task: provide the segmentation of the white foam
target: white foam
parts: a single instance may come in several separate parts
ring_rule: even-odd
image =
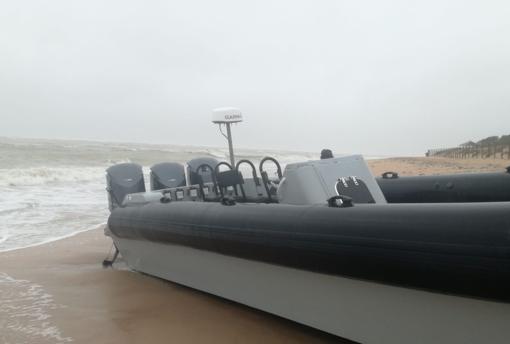
[[[106,222],[103,222],[85,229],[78,230],[60,236],[50,237],[46,239],[29,244],[25,245],[16,245],[18,246],[2,249],[0,249],[0,252],[8,252],[28,248],[32,247],[36,247],[42,245],[60,240],[75,236],[76,235],[85,232],[96,229],[99,227],[106,225]],[[8,240],[8,236],[6,236],[4,241]],[[0,244],[3,242],[0,238]]]
[[[31,282],[27,280],[16,279],[4,273],[0,273],[0,289],[3,291],[0,294],[0,327],[2,330],[0,333],[0,341],[4,343],[66,343],[74,341],[71,337],[64,336],[56,325],[52,323],[50,311],[65,307],[55,303],[52,295],[46,292],[42,286]]]
[[[8,169],[4,168],[0,169],[0,186],[8,186],[12,187],[21,186],[30,186],[61,183],[82,183],[97,182],[103,178],[105,168],[101,167],[33,167],[29,168],[16,168]]]
[[[14,249],[30,247],[68,237],[93,228],[105,223],[108,215],[106,196],[104,190],[104,184],[101,182],[85,184],[79,183],[61,183],[54,185],[23,186],[10,189],[0,187],[4,199],[0,203],[0,251],[10,251]]]

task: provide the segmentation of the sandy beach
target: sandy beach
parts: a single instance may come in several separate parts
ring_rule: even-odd
[[[481,172],[501,172],[505,171],[506,167],[510,165],[510,160],[494,159],[454,159],[439,157],[399,157],[395,158],[369,160],[368,164],[374,175],[379,176],[383,173],[389,171],[397,172],[401,176],[423,175],[447,174]]]
[[[102,227],[66,239],[31,248],[1,254],[0,274],[15,280],[11,283],[1,283],[0,327],[9,329],[0,333],[0,343],[63,343],[67,342],[86,343],[298,343],[325,343],[335,341],[331,337],[303,326],[237,304],[159,279],[127,270],[121,262],[112,269],[103,269],[101,263],[111,246],[111,240],[103,235]],[[10,304],[16,309],[6,309]]]
[[[35,247],[0,253],[0,343],[7,343],[262,343],[325,343],[342,341],[338,338],[253,309],[162,280],[128,270],[121,262],[108,269],[102,268],[101,263],[111,248],[111,240],[103,235],[103,228],[99,228],[68,238]],[[447,173],[503,171],[510,162],[503,160],[455,160],[443,158],[393,158],[368,161],[375,176],[387,171],[395,171],[402,175],[414,175]]]

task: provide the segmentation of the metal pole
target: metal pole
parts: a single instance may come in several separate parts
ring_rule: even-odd
[[[235,162],[233,148],[231,130],[231,126],[230,128],[231,123],[226,123],[227,131],[227,136],[229,147],[230,162],[233,169],[234,167],[235,169]]]

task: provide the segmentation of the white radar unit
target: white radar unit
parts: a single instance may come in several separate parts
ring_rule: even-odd
[[[235,168],[235,161],[233,149],[231,130],[231,123],[238,123],[243,121],[243,117],[240,109],[232,107],[223,107],[214,109],[212,113],[212,122],[219,125],[220,131],[224,137],[228,140],[229,148],[230,162],[233,168]],[[227,134],[224,134],[222,130],[222,125],[225,125],[227,130]]]
[[[218,108],[213,110],[212,117],[212,122],[216,124],[220,124],[233,123],[242,122],[243,120],[242,114],[240,110],[241,109],[230,107],[225,107],[221,108]]]

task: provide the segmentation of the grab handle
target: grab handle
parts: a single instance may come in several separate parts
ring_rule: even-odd
[[[240,165],[244,163],[249,164],[252,170],[252,175],[256,186],[260,186],[260,181],[257,175],[257,173],[256,168],[252,162],[246,159],[244,159],[239,161],[238,161],[236,165],[236,169],[239,173],[239,169]]]
[[[272,161],[277,167],[277,174],[280,180],[283,177],[281,167],[279,163],[275,158],[267,156],[268,157],[264,157],[260,162],[259,166],[259,170],[262,176],[262,173],[266,171],[263,170],[263,166],[266,161]],[[266,174],[267,176],[267,173]]]
[[[270,183],[269,178],[267,173],[263,168],[264,163],[268,161],[271,161],[276,165],[277,169],[277,174],[280,180],[281,180],[283,176],[282,174],[281,167],[278,161],[274,158],[267,156],[269,157],[265,157],[260,161],[259,168],[260,174],[269,199],[271,201],[273,201],[271,193],[268,184]]]

